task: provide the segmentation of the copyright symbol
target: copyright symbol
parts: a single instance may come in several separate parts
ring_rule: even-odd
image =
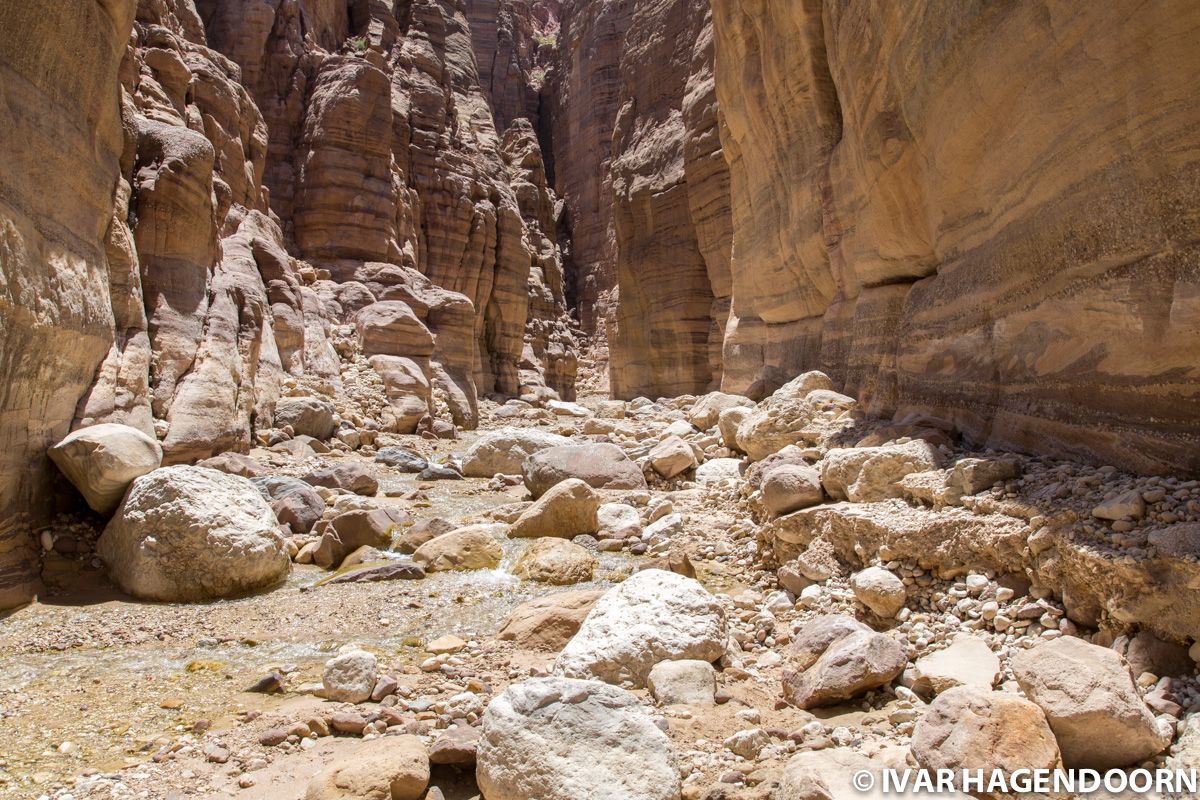
[[[855,789],[861,792],[865,792],[871,790],[875,784],[875,777],[872,771],[868,770],[859,770],[852,776],[852,783]]]

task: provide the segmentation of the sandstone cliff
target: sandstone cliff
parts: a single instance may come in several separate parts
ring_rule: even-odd
[[[613,139],[613,180],[619,296],[616,337],[612,344],[611,384],[614,396],[630,398],[640,393],[664,397],[718,388],[720,382],[722,341],[730,294],[729,253],[731,239],[728,176],[720,145],[717,107],[714,92],[711,18],[705,0],[644,0],[638,4],[623,50],[621,103]]]
[[[243,450],[271,424],[280,391],[312,391],[340,397],[342,358],[356,347],[380,375],[392,406],[382,423],[409,432],[423,414],[441,409],[463,427],[475,425],[478,394],[551,390],[572,399],[576,348],[567,315],[556,199],[549,188],[535,129],[539,87],[533,73],[541,35],[557,25],[557,2],[506,2],[483,33],[501,44],[481,77],[467,7],[461,2],[422,0],[397,4],[338,1],[109,0],[77,4],[52,20],[23,5],[5,2],[0,57],[5,99],[0,138],[0,223],[5,231],[0,261],[0,369],[6,389],[0,426],[0,606],[26,598],[34,563],[27,525],[49,510],[48,491],[55,477],[43,453],[73,427],[111,421],[130,424],[161,439],[167,463],[189,462],[225,450]],[[496,73],[515,63],[516,83]]]
[[[174,464],[269,438],[279,395],[317,393],[339,402],[364,369],[383,385],[382,427],[411,432],[428,413],[475,425],[480,395],[573,398],[578,344],[571,313],[603,358],[612,340],[611,391],[622,397],[724,390],[761,397],[806,369],[821,368],[874,415],[940,417],[973,444],[1076,457],[1145,472],[1200,471],[1200,322],[1195,105],[1188,94],[1200,71],[1188,34],[1200,29],[1200,13],[1186,3],[1000,5],[961,0],[952,7],[758,0],[73,0],[53,19],[13,0],[0,0],[0,229],[0,605],[27,595],[33,560],[27,525],[53,508],[45,448],[74,427],[114,420],[155,435]]]
[[[550,80],[552,159],[555,187],[566,205],[564,224],[570,237],[568,290],[574,307],[578,309],[581,326],[588,332],[603,331],[605,320],[615,312],[609,295],[616,287],[616,246],[611,173],[612,139],[621,93],[621,54],[634,12],[636,0],[564,0],[557,58]]]
[[[124,141],[117,75],[134,13],[134,0],[99,3],[77,0],[57,16],[33,13],[12,1],[0,6],[5,23],[0,26],[0,91],[4,120],[0,127],[0,355],[0,596],[0,608],[26,599],[35,556],[26,525],[28,515],[42,499],[33,492],[51,479],[53,469],[44,458],[45,448],[68,432],[75,406],[116,337],[106,249],[113,212],[113,191],[121,172]],[[21,124],[11,117],[19,110]]]
[[[1197,144],[1196,108],[1188,93],[1200,75],[1200,53],[1192,44],[1200,16],[1194,4],[993,4],[968,1],[945,5],[712,0],[716,38],[716,90],[728,128],[722,140],[731,170],[733,314],[725,343],[723,389],[741,392],[772,388],[803,369],[821,367],[879,414],[922,412],[946,417],[979,443],[1080,456],[1149,471],[1200,470],[1200,388],[1197,249]]]

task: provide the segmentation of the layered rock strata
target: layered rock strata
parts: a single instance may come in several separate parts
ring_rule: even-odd
[[[108,0],[76,5],[54,26],[30,8],[9,8],[0,49],[5,98],[0,163],[0,309],[0,373],[5,379],[0,462],[0,606],[28,599],[37,565],[24,512],[46,513],[53,474],[43,453],[73,428],[106,422],[127,424],[160,440],[167,465],[248,448],[256,434],[270,428],[281,387],[297,383],[338,397],[344,357],[362,358],[378,371],[392,406],[382,424],[404,432],[426,413],[442,411],[467,428],[477,423],[477,395],[549,389],[573,397],[576,343],[566,312],[557,212],[530,115],[538,110],[531,60],[557,22],[556,2],[506,3],[496,19],[520,31],[518,60],[531,93],[520,105],[500,98],[494,63],[483,88],[466,8],[461,3],[419,0],[397,6],[381,3],[181,0]],[[366,308],[404,305],[393,318],[411,322],[366,338],[367,327],[350,325]]]
[[[721,374],[721,344],[730,291],[729,252],[732,236],[728,206],[728,173],[721,150],[714,85],[711,19],[706,0],[662,0],[637,3],[621,59],[622,99],[614,133],[612,171],[620,301],[610,371],[613,394],[618,397],[669,396],[717,388]]]
[[[731,171],[733,312],[725,340],[723,389],[744,393],[758,382],[768,390],[804,369],[822,368],[875,413],[922,411],[944,416],[981,444],[1090,458],[1143,471],[1200,470],[1197,296],[1196,217],[1182,210],[1197,205],[1195,108],[1186,95],[1200,73],[1196,49],[1163,31],[1195,30],[1200,21],[1196,8],[1172,3],[1141,10],[1119,4],[1014,6],[961,2],[951,18],[929,4],[884,10],[871,4],[713,0],[717,94],[726,123],[722,140]]]
[[[620,67],[625,38],[633,19],[636,0],[565,0],[562,6],[557,58],[547,89],[552,101],[552,118],[544,124],[552,137],[554,186],[566,205],[563,223],[570,236],[571,250],[567,257],[569,294],[585,331],[603,336],[607,325],[615,321],[616,246],[611,167],[613,134],[622,86]]]

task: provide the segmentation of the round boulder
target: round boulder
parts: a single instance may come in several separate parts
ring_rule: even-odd
[[[599,682],[552,678],[536,678],[512,685],[490,703],[484,714],[478,746],[476,776],[479,787],[488,800],[581,800],[678,800],[681,791],[671,743],[633,694]]]
[[[296,435],[305,435],[324,440],[332,436],[336,427],[336,409],[332,402],[314,397],[283,397],[278,400],[275,409],[275,426],[279,428],[290,426]]]
[[[591,580],[598,559],[584,547],[563,539],[547,537],[534,540],[526,549],[512,570],[514,574],[532,581],[556,585],[567,585]]]
[[[819,474],[813,467],[798,465],[781,465],[769,471],[764,477],[761,490],[763,504],[773,516],[780,516],[821,503],[824,497]]]
[[[237,595],[275,585],[287,575],[291,564],[286,544],[271,509],[251,481],[199,466],[175,466],[160,468],[136,479],[96,546],[114,581],[124,590],[141,599],[180,602],[198,601]]]
[[[606,593],[595,606],[576,635],[561,652],[554,666],[554,672],[567,677],[597,679],[616,684],[628,681],[638,687],[645,686],[651,669],[663,660],[695,659],[712,662],[723,655],[727,641],[727,625],[723,605],[697,581],[671,572],[650,569],[638,572]]]
[[[323,695],[330,700],[351,703],[360,703],[370,699],[374,687],[378,678],[377,659],[370,653],[354,647],[349,647],[325,663],[323,674]]]
[[[116,509],[130,484],[133,480],[160,467],[163,453],[160,445],[154,438],[135,428],[123,424],[106,423],[76,430],[49,450],[49,457],[80,492],[90,507],[99,513],[108,514]]]
[[[535,499],[540,497],[554,485],[569,478],[578,478],[596,489],[647,489],[646,480],[638,466],[628,458],[620,447],[609,443],[595,443],[551,447],[533,454],[524,461],[521,470],[525,484]]]
[[[875,614],[885,619],[893,618],[904,606],[907,599],[907,591],[901,579],[889,571],[879,567],[870,567],[853,575],[851,579],[851,587],[856,598]]]
[[[493,569],[499,566],[503,553],[498,537],[503,533],[504,525],[471,525],[436,537],[417,548],[412,557],[413,561],[428,572],[459,570]]]

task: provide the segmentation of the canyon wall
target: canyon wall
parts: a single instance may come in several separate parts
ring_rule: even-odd
[[[726,390],[761,397],[803,370],[822,369],[879,416],[940,416],[977,444],[1078,457],[1147,472],[1200,472],[1200,125],[1190,90],[1200,76],[1195,4],[928,4],[770,0],[73,0],[56,16],[15,0],[0,0],[0,581],[0,606],[28,596],[36,559],[29,528],[56,507],[45,448],[76,426],[119,420],[158,437],[170,463],[248,447],[271,428],[281,392],[342,396],[342,367],[361,356],[378,371],[392,406],[383,426],[409,432],[430,412],[472,427],[481,395],[573,398],[578,346],[571,312],[600,352],[611,342],[611,390],[620,397]]]
[[[1079,457],[1146,471],[1200,472],[1200,221],[1200,125],[1191,90],[1200,76],[1200,52],[1194,46],[1200,10],[1192,3],[1000,4],[961,0],[952,4],[762,0],[713,0],[716,90],[725,124],[722,141],[731,172],[733,311],[725,335],[723,389],[761,395],[804,369],[821,368],[878,414],[927,413],[946,418],[977,443]]]
[[[29,598],[36,556],[28,531],[29,517],[38,500],[35,490],[48,484],[53,475],[44,449],[67,433],[78,401],[115,339],[106,249],[113,212],[114,187],[122,170],[123,129],[117,74],[134,14],[135,0],[72,0],[56,16],[25,8],[15,0],[0,2],[0,53],[6,54],[0,65],[0,609]]]
[[[607,324],[615,321],[616,260],[617,256],[611,168],[613,132],[621,98],[621,57],[635,8],[636,0],[563,0],[557,56],[547,87],[550,117],[542,123],[553,143],[551,164],[555,188],[565,204],[563,225],[569,235],[570,250],[567,255],[568,295],[584,330],[604,336]]]
[[[57,475],[45,458],[46,449],[73,428],[103,422],[124,422],[160,439],[168,463],[191,462],[217,452],[245,450],[274,425],[274,406],[282,393],[313,393],[341,400],[344,359],[363,356],[380,375],[392,405],[380,424],[410,433],[423,415],[443,413],[465,428],[476,424],[478,395],[537,393],[573,398],[577,347],[567,313],[556,198],[549,188],[535,126],[540,97],[534,69],[540,31],[556,26],[557,1],[505,0],[481,38],[473,36],[463,0],[414,0],[398,3],[334,0],[80,0],[57,16],[5,0],[0,41],[0,332],[0,608],[21,602],[34,592],[37,557],[31,529],[53,511]],[[488,39],[497,43],[483,78],[475,58]]]
[[[731,239],[728,174],[721,149],[713,73],[712,25],[707,0],[640,0],[623,49],[621,103],[614,132],[612,172],[619,300],[610,371],[612,393],[617,397],[670,396],[719,388],[723,334],[732,285],[729,269]]]

